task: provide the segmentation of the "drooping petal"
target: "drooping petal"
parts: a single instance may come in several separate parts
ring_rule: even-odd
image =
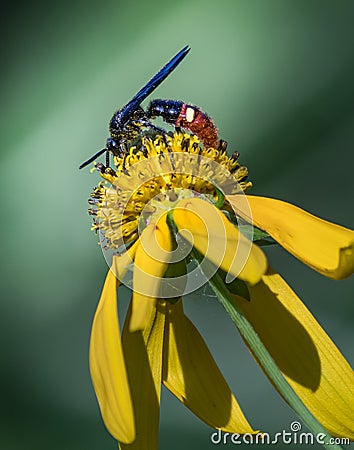
[[[126,251],[118,256],[114,254],[112,261],[112,265],[111,269],[119,281],[122,282],[127,272],[128,268],[133,262],[137,250],[140,245],[140,241],[138,239],[134,244],[129,247]]]
[[[255,225],[267,232],[287,250],[303,262],[315,270],[328,277],[336,279],[340,279],[350,276],[354,271],[354,231],[321,219],[291,204],[276,199],[252,196],[247,196],[252,212],[252,220]],[[237,196],[229,196],[230,203],[237,208]]]
[[[156,308],[151,309],[149,316],[146,321],[146,328],[142,331],[131,332],[129,325],[131,318],[132,308],[130,307],[124,324],[122,336],[123,349],[125,358],[135,415],[136,431],[136,439],[133,443],[128,445],[123,444],[119,445],[122,450],[157,450],[158,446],[158,439],[159,417],[162,368],[163,339],[165,323],[165,303],[159,301]]]
[[[130,324],[130,331],[143,330],[146,326],[146,321],[155,305],[157,295],[158,297],[161,280],[166,270],[172,248],[172,243],[168,226],[166,222],[166,215],[163,215],[157,223],[152,223],[147,226],[142,233],[140,240],[140,245],[136,252],[133,279],[133,287],[134,289],[132,303],[132,316]]]
[[[281,277],[270,269],[262,278],[262,282],[253,287],[249,288],[251,298],[249,302],[239,297],[234,297],[247,318],[251,323],[291,386],[307,407],[322,425],[334,436],[354,438],[354,372],[333,342],[301,301]]]
[[[132,403],[128,382],[119,329],[116,295],[117,287],[117,279],[113,272],[109,269],[97,310],[93,322],[90,343],[90,372],[104,422],[109,432],[119,441],[129,443],[135,440],[135,427]]]
[[[260,248],[254,245],[232,224],[227,219],[218,209],[211,204],[203,200],[196,198],[180,201],[174,211],[173,217],[181,235],[188,241],[192,243],[195,248],[217,266],[252,285],[257,283],[261,278],[262,274],[266,272],[267,264],[266,257]]]
[[[168,304],[164,343],[163,372],[163,383],[170,391],[198,417],[212,427],[234,433],[256,433],[248,423],[229,387],[214,360],[202,337],[192,323],[184,314],[181,300],[174,304]]]

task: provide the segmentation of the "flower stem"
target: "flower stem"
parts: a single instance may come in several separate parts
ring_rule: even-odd
[[[338,444],[329,444],[331,436],[316,419],[307,408],[288,383],[277,365],[251,324],[246,318],[232,297],[221,277],[216,273],[211,276],[207,276],[210,268],[210,275],[215,272],[213,265],[204,259],[203,262],[203,270],[208,279],[211,286],[219,300],[244,338],[252,352],[274,385],[282,395],[287,402],[298,415],[304,423],[315,436],[320,434],[326,442],[322,444],[326,449],[337,450],[342,449]],[[203,258],[194,248],[193,255],[199,264]]]

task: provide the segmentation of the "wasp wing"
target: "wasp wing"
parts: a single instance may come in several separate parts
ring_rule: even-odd
[[[170,60],[160,71],[147,82],[131,100],[125,107],[130,111],[136,109],[140,105],[142,101],[150,95],[162,82],[180,63],[183,60],[190,50],[190,47],[187,45]]]

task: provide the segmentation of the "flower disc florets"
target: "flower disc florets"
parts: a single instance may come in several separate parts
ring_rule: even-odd
[[[114,157],[115,168],[99,166],[101,175],[106,181],[100,183],[94,190],[89,201],[93,206],[88,212],[95,216],[92,229],[103,233],[105,244],[108,248],[116,249],[137,239],[139,235],[139,228],[149,223],[151,216],[157,215],[164,211],[172,209],[177,202],[188,197],[202,196],[215,204],[220,203],[220,196],[244,191],[253,185],[247,179],[248,172],[247,168],[239,164],[237,151],[230,158],[225,151],[211,148],[205,149],[201,147],[199,139],[193,135],[177,132],[172,135],[156,135],[152,138],[142,136],[138,146],[130,147],[129,154],[119,157]]]

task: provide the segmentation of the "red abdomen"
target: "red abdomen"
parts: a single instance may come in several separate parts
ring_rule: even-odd
[[[197,135],[202,142],[205,148],[211,147],[215,149],[219,149],[220,141],[218,135],[218,131],[215,125],[210,117],[199,108],[193,105],[183,103],[180,113],[176,121],[175,126],[183,128],[188,129],[193,133]]]

